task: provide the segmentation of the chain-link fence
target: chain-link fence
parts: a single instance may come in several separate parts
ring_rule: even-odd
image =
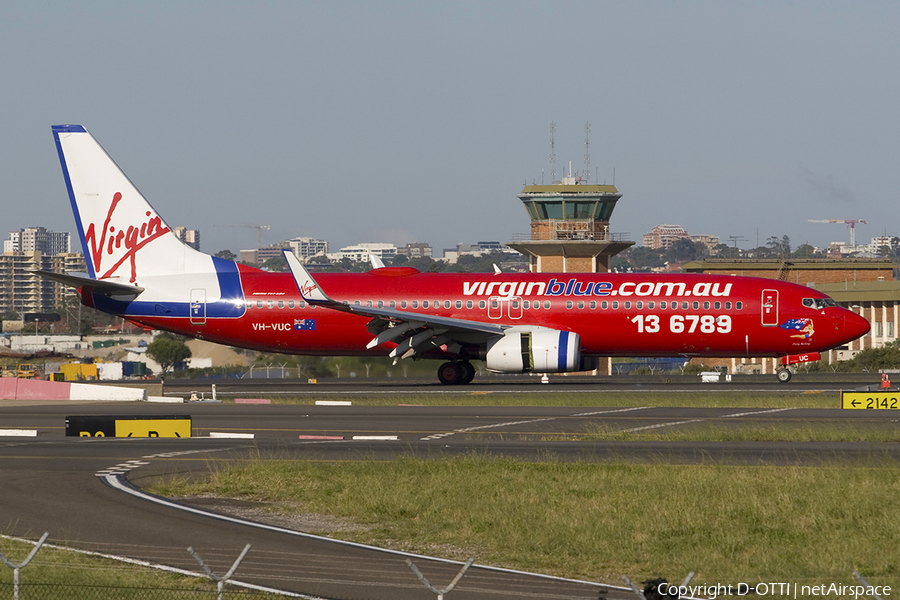
[[[20,583],[18,591],[18,600],[216,600],[218,593],[215,585],[207,585],[206,589],[190,588],[157,588],[118,586],[83,585],[75,585],[52,583]],[[270,600],[284,596],[230,587],[226,591],[226,598],[234,600]],[[12,583],[0,583],[0,600],[14,599],[16,592]]]

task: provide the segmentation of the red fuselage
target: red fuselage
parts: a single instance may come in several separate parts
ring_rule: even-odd
[[[705,356],[728,357],[777,356],[826,351],[867,333],[869,322],[852,312],[836,305],[825,295],[810,288],[779,281],[754,278],[704,275],[598,274],[463,274],[421,273],[409,268],[383,268],[364,273],[343,274],[318,273],[315,279],[334,301],[362,307],[392,308],[403,312],[512,326],[538,326],[580,334],[582,354],[598,356]],[[366,350],[373,335],[366,327],[370,318],[317,306],[305,302],[291,274],[271,273],[239,265],[241,305],[238,316],[212,317],[205,306],[187,318],[140,314],[125,307],[119,314],[148,326],[229,345],[273,352],[316,355],[383,355],[396,345],[390,342]]]

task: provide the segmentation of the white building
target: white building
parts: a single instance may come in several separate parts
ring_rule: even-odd
[[[324,240],[307,237],[296,237],[284,242],[290,246],[294,255],[301,261],[305,261],[310,258],[317,255],[328,255],[328,243]]]
[[[342,248],[336,253],[327,254],[328,258],[333,261],[338,261],[346,258],[354,262],[360,262],[369,261],[369,256],[374,255],[381,259],[384,263],[389,265],[393,260],[397,253],[397,249],[395,245],[384,243],[361,243],[356,245]]]
[[[71,235],[67,232],[54,232],[41,227],[32,227],[10,232],[8,239],[4,241],[4,252],[41,252],[42,254],[53,255],[71,252]]]

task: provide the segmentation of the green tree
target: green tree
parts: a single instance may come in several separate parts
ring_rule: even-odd
[[[226,260],[232,261],[236,261],[238,257],[231,251],[227,249],[223,249],[213,255]]]
[[[809,244],[802,244],[794,251],[793,256],[795,258],[815,258],[817,255],[814,247]]]
[[[175,364],[192,356],[191,351],[184,342],[168,335],[160,335],[152,342],[147,347],[147,355],[159,364],[164,374]]]
[[[696,243],[686,238],[675,239],[666,252],[666,257],[669,262],[680,263],[696,260],[704,256],[707,250],[705,244]]]
[[[280,255],[267,260],[259,266],[265,270],[277,272],[286,272],[288,269],[287,263],[283,255]]]
[[[883,369],[895,369],[900,368],[900,348],[895,343],[891,343],[879,348],[868,348],[860,352],[853,358],[852,362],[858,367],[869,372],[877,371]]]

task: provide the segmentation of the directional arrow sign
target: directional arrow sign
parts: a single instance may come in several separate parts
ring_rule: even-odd
[[[841,409],[848,409],[877,410],[900,410],[900,393],[892,392],[887,393],[869,392],[842,392],[841,397]]]

